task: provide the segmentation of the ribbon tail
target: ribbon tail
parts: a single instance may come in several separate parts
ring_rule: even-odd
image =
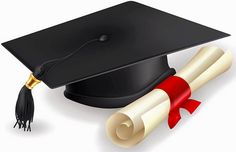
[[[201,102],[191,99],[188,99],[186,102],[181,105],[182,106],[180,107],[185,109],[191,114],[196,110],[201,103]]]
[[[181,116],[179,110],[180,109],[175,109],[177,110],[170,111],[168,119],[168,124],[170,128],[170,129],[174,128],[181,118]]]

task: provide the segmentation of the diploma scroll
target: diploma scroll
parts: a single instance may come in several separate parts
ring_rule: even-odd
[[[123,147],[130,147],[140,142],[168,116],[170,112],[171,104],[170,98],[166,92],[161,89],[154,89],[149,93],[130,104],[125,107],[111,116],[108,120],[106,126],[106,130],[107,134],[114,143],[119,145]],[[191,92],[193,92],[202,86],[210,80],[221,74],[227,70],[231,66],[232,62],[232,54],[229,52],[224,53],[224,51],[216,47],[204,47],[193,57],[191,61],[186,64],[187,65],[174,76],[176,76],[181,78],[187,82],[190,88]]]

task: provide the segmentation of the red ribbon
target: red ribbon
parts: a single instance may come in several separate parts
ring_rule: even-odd
[[[183,108],[187,110],[191,114],[195,111],[200,104],[200,102],[189,98],[191,95],[191,91],[190,87],[187,82],[183,79],[179,77],[175,76],[170,76],[154,88],[156,89],[160,89],[164,91],[168,94],[171,104],[168,120],[168,124],[171,129],[176,125],[181,118],[180,112],[180,108]]]

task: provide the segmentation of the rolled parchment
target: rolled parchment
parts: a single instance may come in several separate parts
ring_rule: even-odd
[[[106,131],[109,138],[116,144],[123,147],[129,147],[133,146],[141,141],[154,129],[169,115],[171,106],[171,102],[169,97],[167,93],[163,90],[159,89],[155,89],[150,92],[144,96],[133,102],[111,116],[108,120],[106,124]],[[229,69],[232,63],[232,56],[230,52],[223,53],[224,51],[216,47],[204,47],[193,57],[191,61],[187,63],[185,67],[176,74],[175,76],[179,77],[185,80],[188,84],[190,88],[191,92],[193,92],[199,88],[207,82],[212,79]]]

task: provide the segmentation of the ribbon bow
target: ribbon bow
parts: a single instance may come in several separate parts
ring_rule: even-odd
[[[191,91],[190,87],[187,82],[183,79],[179,77],[175,76],[170,76],[161,83],[154,88],[156,89],[160,89],[166,92],[168,95],[170,99],[171,105],[168,120],[168,124],[171,129],[178,123],[181,118],[180,112],[180,108],[184,108],[185,109],[191,114],[195,111],[200,104],[201,102],[191,99],[188,98],[191,96]]]

